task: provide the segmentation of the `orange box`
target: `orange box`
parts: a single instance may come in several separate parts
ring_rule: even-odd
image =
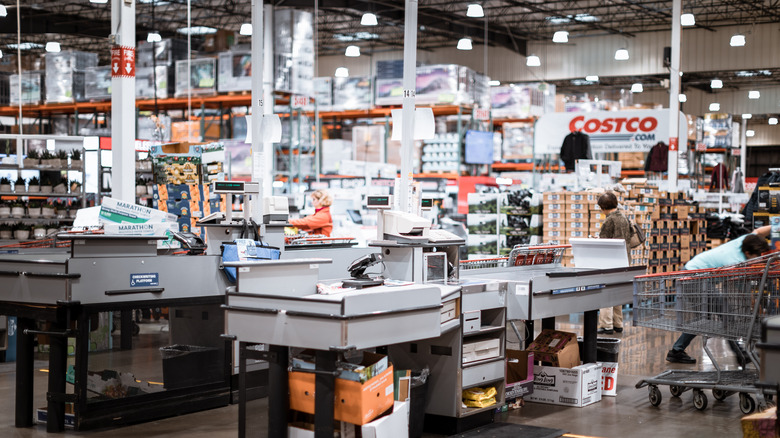
[[[335,401],[334,416],[335,420],[361,425],[367,424],[393,406],[393,367],[389,366],[387,370],[363,383],[351,380],[335,379]],[[315,377],[314,373],[298,372],[289,372],[290,409],[311,414],[315,413]]]

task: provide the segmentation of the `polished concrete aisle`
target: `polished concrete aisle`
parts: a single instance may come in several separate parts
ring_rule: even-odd
[[[739,409],[737,397],[730,397],[724,402],[716,402],[708,392],[709,406],[705,411],[697,411],[691,402],[692,394],[688,391],[680,398],[673,398],[666,387],[662,387],[663,401],[659,407],[653,407],[648,403],[647,388],[635,389],[634,385],[642,377],[652,376],[670,368],[713,370],[708,360],[704,360],[701,340],[697,337],[688,352],[700,361],[695,365],[673,365],[665,362],[664,356],[677,337],[675,333],[626,326],[624,333],[612,336],[622,340],[619,364],[618,397],[606,397],[599,403],[583,408],[576,408],[530,403],[519,409],[497,416],[497,420],[566,430],[573,434],[604,437],[660,437],[665,438],[698,436],[723,437],[741,437],[740,419],[742,415]],[[163,437],[212,438],[237,436],[237,405],[119,428],[80,432],[67,431],[64,435],[119,438],[124,437]],[[157,324],[144,324],[135,351],[95,355],[91,367],[122,367],[133,364],[135,370],[142,370],[147,358],[159,356],[158,347],[166,344],[164,335]],[[0,363],[0,437],[47,437],[44,425],[23,429],[13,428],[14,408],[14,366],[9,363]],[[710,344],[720,363],[728,369],[736,369],[736,364],[723,341],[711,340]],[[256,424],[265,424],[266,399],[251,403],[250,414]],[[36,371],[36,406],[45,406],[45,371]],[[557,329],[576,332],[581,331],[581,323],[563,318],[558,320]],[[46,369],[47,363],[43,355],[36,363],[36,370]],[[253,436],[265,437],[264,427],[258,427]],[[630,313],[625,320],[630,322]]]

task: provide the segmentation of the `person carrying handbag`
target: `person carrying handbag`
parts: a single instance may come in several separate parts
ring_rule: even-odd
[[[599,238],[622,239],[626,240],[626,249],[629,251],[628,256],[630,261],[631,229],[631,223],[622,213],[618,208],[618,201],[616,195],[612,192],[608,191],[600,196],[597,203],[606,216],[599,233]],[[612,334],[615,332],[621,333],[623,330],[623,321],[622,306],[619,305],[611,307],[599,309],[598,334]]]

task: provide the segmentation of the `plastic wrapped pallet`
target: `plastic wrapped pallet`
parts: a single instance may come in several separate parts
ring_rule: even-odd
[[[326,111],[331,109],[333,104],[333,78],[329,77],[319,77],[314,79],[314,97],[315,101],[318,106],[320,111]]]
[[[212,58],[205,58],[201,59],[194,59],[189,62],[185,60],[176,61],[176,79],[175,96],[186,96],[190,88],[193,95],[215,94],[216,90],[216,59]],[[188,74],[188,63],[192,63]]]
[[[417,103],[428,104],[467,104],[471,103],[471,99],[468,93],[469,82],[473,81],[474,71],[466,67],[460,66],[453,64],[441,64],[435,65],[421,66],[417,67],[416,87],[417,99]]]
[[[43,75],[41,72],[24,72],[22,78],[22,104],[25,105],[29,104],[34,105],[42,102],[44,86]],[[19,99],[19,75],[12,75],[9,79],[10,91],[10,103],[18,105]]]
[[[228,51],[219,54],[218,73],[218,92],[244,91],[251,90],[252,60],[250,51]]]
[[[156,43],[150,43],[146,41],[139,42],[137,50],[136,63],[136,68],[160,66],[174,67],[176,61],[187,58],[187,42],[183,40],[173,39],[165,39]]]
[[[85,74],[85,96],[86,100],[91,101],[109,100],[111,96],[112,79],[110,66],[103,66],[101,67],[91,67],[86,69]]]
[[[156,89],[157,99],[165,99],[173,94],[171,87],[174,82],[171,76],[173,69],[166,66],[159,66],[155,68],[149,67],[142,67],[137,69],[136,74],[136,98],[153,99],[155,95],[155,80],[157,85]]]
[[[379,106],[394,105],[398,105],[402,104],[403,96],[403,78],[376,78],[376,89],[375,104]]]
[[[0,72],[0,105],[8,105],[10,101],[10,74],[8,73]]]
[[[45,78],[46,84],[45,94],[47,103],[68,103],[83,100],[85,96],[85,70],[90,67],[96,67],[98,62],[98,55],[93,53],[74,51],[64,51],[56,53],[49,53],[45,54],[46,68],[46,74]]]
[[[543,114],[544,96],[543,92],[533,87],[523,86],[503,86],[491,88],[491,104],[493,117],[504,118],[523,118]]]
[[[307,96],[311,96],[313,92],[313,83],[314,73],[313,18],[311,12],[287,9],[274,12],[274,89]]]

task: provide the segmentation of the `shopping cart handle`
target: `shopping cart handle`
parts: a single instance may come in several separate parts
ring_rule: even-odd
[[[647,267],[643,265],[639,266],[623,267],[617,268],[597,269],[578,271],[549,272],[545,274],[552,278],[575,277],[595,275],[599,275],[622,272],[631,272],[635,271],[640,272],[646,272]]]

